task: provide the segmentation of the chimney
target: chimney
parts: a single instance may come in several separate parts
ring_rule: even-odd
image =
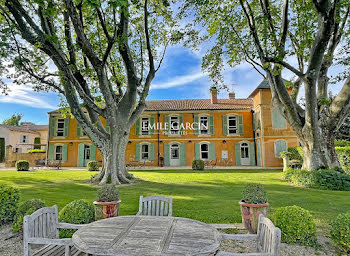
[[[210,88],[211,98],[211,104],[215,104],[218,103],[217,96],[217,89],[216,87],[212,87]]]
[[[228,93],[228,97],[230,100],[235,99],[235,92],[231,91],[233,92]]]

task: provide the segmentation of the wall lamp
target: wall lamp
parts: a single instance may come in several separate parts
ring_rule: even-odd
[[[224,145],[226,142],[226,140],[221,141],[223,142]]]
[[[191,139],[190,141],[189,139],[188,143],[192,143]]]
[[[128,144],[131,144],[133,142],[129,141],[128,140]]]
[[[71,142],[70,141],[69,146],[72,146],[73,144],[73,142]]]

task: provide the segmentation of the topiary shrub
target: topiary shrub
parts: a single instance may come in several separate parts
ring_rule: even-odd
[[[266,192],[264,188],[261,184],[255,183],[248,183],[243,190],[242,195],[242,201],[249,204],[263,204],[267,202],[267,197]]]
[[[112,184],[104,184],[106,185],[102,185],[98,191],[97,196],[97,201],[102,202],[107,202],[118,201],[119,199],[119,192],[116,186]]]
[[[33,213],[37,210],[41,208],[45,207],[45,203],[42,200],[38,199],[32,199],[28,200],[19,205],[13,224],[13,231],[16,232],[22,230],[23,224],[23,218],[25,215],[29,215]]]
[[[298,146],[296,147],[290,147],[288,148],[288,152],[291,153],[287,156],[289,156],[289,160],[296,160],[300,162],[301,163],[303,163],[303,154],[302,147]]]
[[[0,225],[6,223],[12,222],[14,219],[16,214],[18,202],[19,200],[19,193],[18,189],[15,188],[10,186],[4,185],[0,185]]]
[[[27,153],[46,153],[46,150],[42,149],[31,149],[33,150],[28,150]]]
[[[276,227],[281,228],[281,241],[285,243],[292,244],[297,244],[304,245],[313,246],[317,244],[316,235],[316,227],[314,223],[313,218],[309,211],[298,206],[289,206],[283,207],[277,209],[273,215],[272,219]]]
[[[88,172],[89,171],[99,171],[99,162],[97,161],[89,161],[87,165]]]
[[[71,202],[64,207],[59,213],[59,221],[62,222],[70,223],[75,224],[87,224],[93,222],[95,219],[94,212],[94,208],[93,204],[83,200],[77,200]],[[77,230],[71,229],[61,229],[60,232],[60,237],[63,238],[71,238],[75,231]]]
[[[29,169],[29,162],[25,160],[18,160],[16,163],[16,167],[17,171],[28,171]]]
[[[348,212],[343,214],[339,214],[336,219],[331,222],[330,225],[331,225],[330,236],[335,246],[341,251],[347,255],[349,255],[350,253],[350,211]]]
[[[204,161],[202,160],[193,160],[192,165],[192,170],[204,170]]]

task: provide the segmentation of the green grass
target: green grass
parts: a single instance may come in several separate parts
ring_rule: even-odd
[[[241,192],[245,184],[251,182],[258,182],[263,184],[267,190],[271,213],[278,207],[290,205],[298,205],[306,209],[310,210],[315,219],[316,223],[319,227],[325,227],[329,221],[339,214],[350,210],[350,192],[318,190],[301,188],[293,186],[282,179],[281,171],[275,170],[211,170],[201,171],[179,170],[170,171],[162,170],[153,171],[152,170],[131,171],[140,181],[133,185],[123,185],[119,187],[122,203],[120,213],[123,215],[136,214],[138,207],[138,199],[141,194],[145,196],[156,194],[167,196],[173,195],[174,200],[173,215],[191,218],[210,223],[234,223],[241,222],[240,212],[238,202],[241,198]],[[41,198],[49,205],[57,204],[60,209],[66,204],[73,200],[84,199],[91,201],[95,200],[97,186],[89,184],[88,180],[93,173],[86,171],[32,171],[28,172],[0,171],[0,183],[14,185],[20,189],[22,201],[33,198]]]

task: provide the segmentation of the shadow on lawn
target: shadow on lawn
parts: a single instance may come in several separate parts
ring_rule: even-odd
[[[283,171],[280,169],[209,169],[211,170],[206,169],[201,171],[191,170],[149,170],[145,169],[141,170],[134,170],[130,169],[129,172],[132,173],[149,173],[147,172],[156,173],[163,173],[165,174],[170,173],[177,174],[175,173],[181,174],[185,173],[192,174],[201,174],[222,173],[235,173],[233,174],[255,173],[259,174],[264,173],[279,173]]]

